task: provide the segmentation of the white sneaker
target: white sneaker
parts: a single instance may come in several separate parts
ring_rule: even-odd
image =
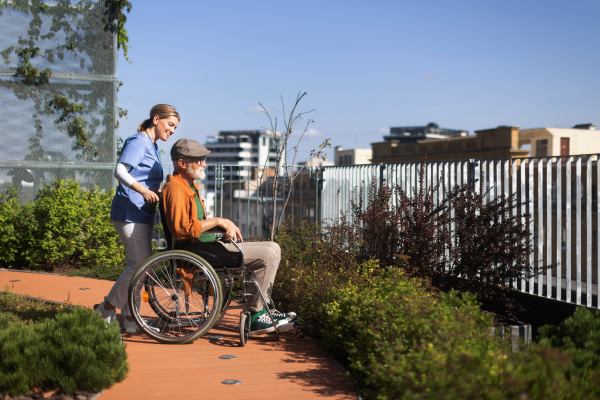
[[[137,324],[134,320],[128,320],[126,317],[123,321],[122,326],[122,332],[125,333],[129,333],[136,334],[141,332]]]
[[[135,321],[136,320],[128,320],[126,317],[123,321],[122,327],[122,331],[123,333],[134,334],[138,334],[143,333],[143,329],[140,329]],[[146,325],[146,328],[156,333],[160,332],[160,328],[153,327]]]
[[[107,311],[104,307],[104,303],[106,302],[101,302],[101,303],[96,306],[98,307],[94,307],[94,311],[99,314],[101,315],[101,316],[105,321],[107,325],[113,322],[116,322],[116,309],[108,310]]]

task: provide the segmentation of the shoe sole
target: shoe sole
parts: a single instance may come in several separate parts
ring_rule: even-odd
[[[271,327],[255,331],[250,331],[248,334],[249,338],[251,336],[254,336],[262,334],[270,333],[275,331],[275,329],[272,325]]]
[[[131,328],[121,328],[121,332],[125,334],[143,334],[145,333],[144,330],[143,330],[138,327],[134,328],[130,327]],[[158,333],[160,330],[157,328],[153,327],[149,327],[147,326],[148,329],[156,333]]]
[[[293,321],[297,320],[297,315],[295,315],[290,317],[281,319],[276,322],[277,327],[279,327],[281,325],[293,322]]]

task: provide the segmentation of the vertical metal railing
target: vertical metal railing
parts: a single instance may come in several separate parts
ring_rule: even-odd
[[[324,183],[322,176],[322,168],[314,167],[305,167],[294,182],[290,182],[288,178],[283,176],[278,176],[278,185],[275,198],[273,197],[274,169],[265,169],[261,166],[251,165],[207,165],[206,170],[206,180],[198,182],[207,211],[208,217],[217,217],[228,218],[238,225],[244,238],[255,239],[268,237],[272,224],[278,224],[280,215],[283,214],[282,223],[286,223],[293,227],[299,225],[302,220],[313,222],[321,220],[324,204],[329,202],[322,197]],[[277,210],[275,221],[273,223],[273,209]],[[294,166],[294,171],[298,171],[301,166]]]
[[[456,185],[471,184],[477,193],[485,194],[485,202],[490,202],[498,196],[515,196],[515,206],[511,212],[513,216],[521,216],[523,223],[529,223],[531,249],[528,262],[535,267],[535,273],[530,279],[512,283],[521,291],[558,300],[599,308],[597,283],[600,278],[600,264],[598,253],[600,246],[598,202],[600,195],[600,180],[598,154],[539,158],[493,159],[439,161],[427,162],[423,184],[432,188],[439,182],[441,187],[434,194],[434,202],[438,204],[442,201],[444,194]],[[324,167],[322,177],[323,184],[321,194],[321,218],[335,221],[342,212],[347,212],[351,200],[357,201],[361,187],[366,195],[373,179],[399,187],[411,195],[419,183],[420,162],[339,167]]]

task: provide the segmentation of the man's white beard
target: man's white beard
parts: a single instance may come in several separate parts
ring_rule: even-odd
[[[193,178],[195,180],[203,180],[205,177],[205,173],[204,171],[199,169],[194,171],[190,168],[189,170],[188,168],[188,173],[192,179]]]

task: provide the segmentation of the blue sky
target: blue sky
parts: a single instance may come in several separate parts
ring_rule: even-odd
[[[548,126],[566,127],[589,122],[600,125],[600,30],[598,26],[600,4],[597,0],[565,1],[283,1],[246,1],[132,0],[133,6],[126,25],[129,36],[129,64],[120,54],[118,74],[124,84],[119,93],[119,106],[129,110],[129,119],[121,121],[120,136],[131,135],[155,103],[167,103],[177,107],[182,118],[177,134],[161,147],[168,151],[178,136],[203,141],[218,130],[257,129],[268,126],[268,117],[256,111],[259,101],[281,118],[280,94],[289,107],[299,91],[308,93],[301,103],[301,110],[316,109],[311,134],[300,146],[305,152],[317,146],[328,137],[333,146],[369,148],[372,142],[382,141],[383,134],[392,126],[421,125],[436,121],[441,127],[473,131],[507,124],[528,128]]]

